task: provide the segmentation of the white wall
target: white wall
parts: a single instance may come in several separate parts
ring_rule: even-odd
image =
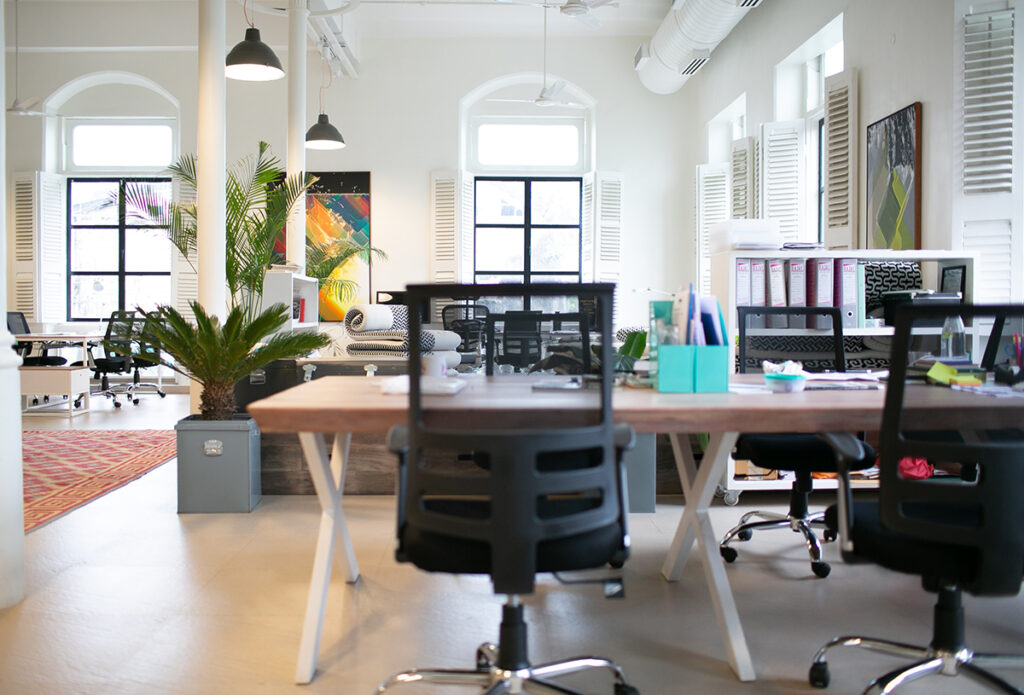
[[[864,178],[866,153],[864,139],[866,126],[916,101],[922,101],[923,140],[922,179],[922,244],[924,248],[949,248],[951,237],[952,162],[953,0],[770,0],[750,12],[714,52],[706,66],[680,90],[693,108],[683,115],[689,131],[704,139],[705,123],[743,92],[747,92],[747,134],[754,134],[756,125],[773,119],[773,67],[836,16],[844,13],[845,66],[859,68],[859,108],[861,180],[859,184],[860,210],[866,209]],[[691,149],[698,157],[684,163],[682,171],[687,210],[693,208],[693,172],[707,146]],[[860,213],[861,240],[865,215]]]
[[[409,282],[427,281],[429,270],[428,208],[430,171],[457,168],[459,99],[482,83],[508,73],[540,70],[541,39],[448,39],[362,39],[360,78],[336,78],[324,97],[326,111],[349,145],[341,151],[307,153],[308,170],[371,171],[371,223],[373,244],[387,252],[390,260],[374,265],[374,289],[397,289]],[[548,70],[579,85],[597,100],[597,163],[599,169],[624,173],[624,275],[620,323],[645,324],[649,296],[629,292],[634,286],[673,289],[686,279],[693,216],[679,192],[680,173],[692,140],[680,125],[685,102],[683,95],[659,96],[643,88],[632,69],[632,55],[643,38],[550,38]],[[21,93],[46,96],[72,78],[98,70],[129,70],[156,81],[181,101],[181,152],[195,152],[195,52],[176,50],[107,52],[28,52],[21,55]],[[228,162],[255,150],[258,139],[266,140],[284,161],[287,87],[284,80],[271,83],[227,83]],[[9,119],[8,160],[11,172],[42,168],[41,119]],[[319,56],[310,52],[307,113],[314,119],[321,76]],[[257,23],[270,43],[284,20],[260,16]],[[110,103],[109,94],[101,103],[87,104],[85,94],[75,99],[76,108],[95,112]],[[48,2],[33,6],[35,22],[45,22]],[[181,22],[194,24],[194,9],[185,4]],[[229,46],[241,37],[229,18]],[[145,45],[145,36],[132,36],[132,43]],[[283,62],[287,51],[277,50]]]

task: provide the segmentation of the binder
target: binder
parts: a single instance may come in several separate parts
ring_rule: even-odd
[[[834,273],[834,306],[840,309],[843,328],[856,328],[858,323],[857,304],[857,260],[849,257],[844,259],[836,259]]]
[[[803,307],[807,306],[806,297],[807,284],[806,259],[788,259],[785,264],[788,299],[788,306],[795,307]],[[790,315],[788,319],[790,328],[806,328],[806,316],[802,315],[798,316]]]
[[[833,301],[834,281],[834,260],[830,258],[813,258],[808,261],[807,268],[807,305],[813,307],[834,307]],[[808,322],[808,327],[818,329],[832,329],[831,317],[811,316]]]
[[[787,307],[785,280],[785,261],[781,259],[768,259],[766,263],[767,283],[766,288],[766,306],[775,307]],[[788,316],[784,315],[769,315],[766,320],[769,328],[789,328]]]
[[[857,310],[857,328],[865,328],[866,324],[866,264],[863,262],[858,262],[856,276]]]
[[[750,259],[744,258],[737,258],[735,261],[735,284],[734,295],[735,299],[734,306],[750,306]]]
[[[766,263],[764,259],[750,259],[750,266],[751,287],[750,294],[750,306],[765,306],[766,300]],[[766,326],[764,314],[751,314],[748,318],[748,324],[747,328],[763,328]]]

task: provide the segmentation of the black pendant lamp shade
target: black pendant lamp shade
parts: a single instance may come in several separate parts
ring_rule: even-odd
[[[248,27],[246,31],[244,40],[237,44],[227,55],[225,73],[227,78],[250,81],[266,81],[279,79],[284,76],[284,71],[279,60],[271,48],[260,40],[260,31],[254,27]]]
[[[346,146],[341,134],[333,125],[329,123],[327,114],[320,113],[317,122],[309,128],[306,134],[306,147],[310,149],[318,149],[323,150],[340,149]]]

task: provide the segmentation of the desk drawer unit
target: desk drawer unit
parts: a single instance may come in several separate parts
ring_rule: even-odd
[[[76,366],[46,366],[42,367],[20,367],[21,396],[48,395],[68,395],[68,411],[69,415],[74,413],[72,404],[76,397],[84,394],[86,408],[88,410],[90,386],[90,370],[84,367]]]

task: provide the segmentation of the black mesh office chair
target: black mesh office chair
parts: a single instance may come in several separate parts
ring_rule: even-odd
[[[500,345],[496,358],[497,363],[511,365],[517,368],[527,368],[541,359],[541,338],[540,331],[541,311],[506,311],[504,315]],[[533,295],[532,288],[525,292]]]
[[[616,695],[636,694],[617,665],[605,659],[586,657],[534,666],[529,660],[521,594],[533,593],[535,574],[597,567],[624,562],[629,549],[620,454],[633,440],[631,428],[613,426],[611,406],[611,341],[603,341],[601,388],[578,394],[595,406],[570,425],[558,426],[541,414],[529,429],[510,429],[507,421],[494,424],[482,420],[462,429],[421,401],[419,323],[414,317],[410,326],[410,373],[409,424],[391,429],[388,445],[399,454],[398,547],[395,558],[428,571],[490,575],[495,593],[506,594],[498,645],[486,643],[477,648],[475,667],[466,670],[418,669],[398,673],[380,685],[378,693],[403,683],[422,682],[474,686],[489,694],[528,692],[549,695],[575,695],[578,691],[550,682],[550,678],[592,668],[608,669],[614,676]],[[600,297],[602,327],[609,336],[612,285],[533,285],[530,292],[550,295],[579,292]],[[409,286],[410,317],[418,315],[414,308],[434,296],[458,297],[480,292],[478,286]],[[451,470],[460,452],[472,451],[477,465]],[[495,285],[495,295],[508,296],[523,286]]]
[[[57,355],[51,356],[47,354],[46,344],[44,342],[39,355],[31,355],[33,342],[17,342],[14,346],[15,352],[22,356],[22,366],[60,366],[67,363],[66,358]],[[23,312],[9,311],[6,316],[8,331],[13,335],[27,335],[31,333],[28,323]]]
[[[1024,655],[975,654],[965,644],[962,591],[978,596],[1017,596],[1024,576],[1024,505],[1020,504],[1024,481],[1024,433],[1012,412],[992,408],[990,426],[1016,428],[972,433],[971,443],[942,441],[903,429],[903,397],[914,389],[941,387],[906,385],[906,367],[912,322],[958,315],[968,319],[1001,314],[1019,319],[1024,316],[1024,306],[904,306],[898,307],[880,444],[880,476],[878,501],[853,503],[847,484],[842,487],[839,504],[828,510],[841,527],[843,559],[850,562],[873,562],[891,570],[921,576],[923,589],[937,594],[931,644],[922,648],[885,639],[846,636],[833,639],[816,652],[809,676],[812,685],[826,688],[830,679],[826,657],[829,650],[839,646],[855,646],[916,661],[873,680],[864,693],[890,693],[900,685],[929,675],[964,676],[1004,692],[1020,695],[1022,691],[984,668],[989,667],[1024,667]],[[918,457],[976,467],[969,475],[914,480],[901,477],[898,464],[902,457]],[[834,447],[839,465],[860,458],[862,443],[849,435],[822,435]]]
[[[101,395],[111,398],[116,409],[121,407],[118,395],[123,395],[129,400],[139,401],[133,398],[133,383],[111,384],[109,378],[110,374],[130,374],[132,370],[133,326],[137,319],[135,311],[114,311],[108,321],[103,343],[104,349],[104,357],[93,357],[94,379],[100,380],[100,390],[93,395]]]
[[[786,529],[802,534],[806,542],[814,574],[824,579],[830,572],[830,565],[822,559],[821,544],[811,525],[825,525],[824,512],[808,513],[808,497],[813,488],[813,473],[837,471],[832,449],[815,434],[764,433],[760,434],[742,434],[737,441],[733,458],[748,460],[759,468],[793,472],[795,477],[790,493],[790,507],[786,514],[764,511],[748,511],[720,541],[720,552],[724,560],[731,563],[737,558],[737,550],[730,545],[734,540],[748,541],[755,530]],[[833,307],[737,307],[739,328],[739,370],[742,374],[752,365],[748,355],[748,321],[751,315],[761,314],[767,317],[798,317],[805,326],[811,318],[831,319],[832,331],[828,334],[802,337],[805,352],[796,353],[793,338],[787,337],[782,345],[755,345],[757,365],[762,360],[781,361],[787,359],[800,359],[807,371],[846,371],[840,310]],[[873,466],[875,461],[874,451],[865,443],[863,458],[850,465],[851,469],[861,469]],[[834,540],[834,529],[825,529],[826,540]],[[779,341],[779,337],[769,336],[767,341]]]
[[[145,336],[149,333],[145,330],[154,319],[148,317],[144,320],[134,319],[132,326],[132,343],[134,350],[131,356],[133,373],[131,398],[134,404],[139,404],[138,396],[148,389],[163,398],[167,396],[158,382],[143,382],[140,371],[159,367],[161,363],[159,347],[147,341]]]
[[[463,340],[456,350],[461,353],[478,353],[483,341],[487,317],[489,313],[488,307],[469,301],[446,305],[442,309],[442,320],[444,329],[454,332]]]

